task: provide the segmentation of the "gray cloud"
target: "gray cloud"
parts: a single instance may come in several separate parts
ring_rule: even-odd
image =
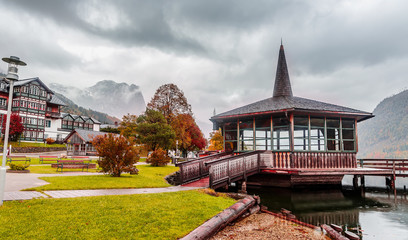
[[[180,0],[176,1],[91,0],[87,1],[77,0],[66,1],[50,0],[18,0],[12,1],[0,0],[0,8],[6,21],[0,22],[0,30],[4,33],[0,41],[0,52],[6,56],[15,54],[30,61],[27,73],[47,79],[55,79],[75,85],[87,87],[99,80],[108,79],[140,85],[148,103],[156,88],[163,84],[174,81],[184,91],[192,105],[197,118],[204,123],[210,117],[214,108],[220,112],[271,96],[276,68],[277,55],[281,37],[284,42],[291,80],[295,95],[302,96],[371,111],[380,100],[407,87],[408,63],[408,32],[404,30],[408,21],[408,3],[401,1],[389,1],[385,4],[381,2],[323,0],[311,1],[271,1],[267,0],[251,1],[242,0],[220,1],[215,0],[201,1]]]

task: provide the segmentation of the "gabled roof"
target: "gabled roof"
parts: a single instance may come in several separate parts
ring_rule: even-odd
[[[50,100],[46,101],[49,103],[57,105],[66,106],[67,106],[62,100],[55,95],[52,95]]]
[[[38,82],[41,86],[49,92],[53,94],[55,93],[50,89],[37,77],[34,78],[24,79],[17,81],[16,81],[14,85],[17,86],[22,86],[34,81]]]
[[[63,113],[61,114],[62,118],[63,118],[67,116],[69,116],[74,120],[78,119],[79,118],[83,119],[85,121],[90,119],[91,120],[96,124],[101,124],[101,122],[100,122],[94,118],[90,117],[77,115],[68,113]]]
[[[64,140],[65,143],[73,134],[77,133],[77,134],[83,141],[88,142],[92,141],[92,138],[97,136],[109,134],[105,132],[94,131],[81,129],[74,129],[71,133],[70,132]]]
[[[250,104],[225,112],[212,117],[211,120],[240,116],[249,114],[274,112],[283,111],[306,111],[313,112],[311,111],[322,112],[330,112],[340,114],[346,114],[371,117],[373,115],[370,113],[350,108],[322,102],[314,100],[298,97],[272,97]]]

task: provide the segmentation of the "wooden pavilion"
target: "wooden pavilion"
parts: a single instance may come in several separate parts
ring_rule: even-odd
[[[255,182],[260,185],[292,186],[298,183],[307,184],[317,184],[321,183],[338,184],[346,172],[357,167],[356,156],[358,150],[357,123],[373,117],[371,113],[309,99],[293,96],[283,45],[281,44],[279,54],[273,96],[269,98],[219,114],[211,118],[215,130],[221,129],[224,140],[224,148],[226,152],[231,151],[238,154],[261,150],[269,150],[272,154],[269,173],[274,173],[274,181],[269,180],[271,175],[266,174],[269,170],[263,170],[263,174],[257,174],[248,179],[248,183]]]

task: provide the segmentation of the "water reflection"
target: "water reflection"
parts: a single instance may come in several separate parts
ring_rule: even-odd
[[[398,195],[395,199],[393,193],[389,194],[378,191],[373,192],[369,191],[362,195],[360,191],[355,191],[347,188],[327,189],[296,189],[274,188],[250,188],[247,193],[260,195],[261,199],[263,205],[267,206],[269,210],[277,212],[284,208],[293,212],[299,220],[315,225],[326,224],[334,224],[339,225],[360,235],[362,239],[393,239],[394,237],[400,239],[408,239],[408,203],[406,195]]]

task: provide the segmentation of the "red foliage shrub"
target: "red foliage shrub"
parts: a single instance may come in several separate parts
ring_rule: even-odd
[[[170,162],[171,158],[167,156],[167,152],[164,150],[160,148],[158,148],[149,155],[146,160],[147,163],[150,163],[151,166],[165,166]]]

